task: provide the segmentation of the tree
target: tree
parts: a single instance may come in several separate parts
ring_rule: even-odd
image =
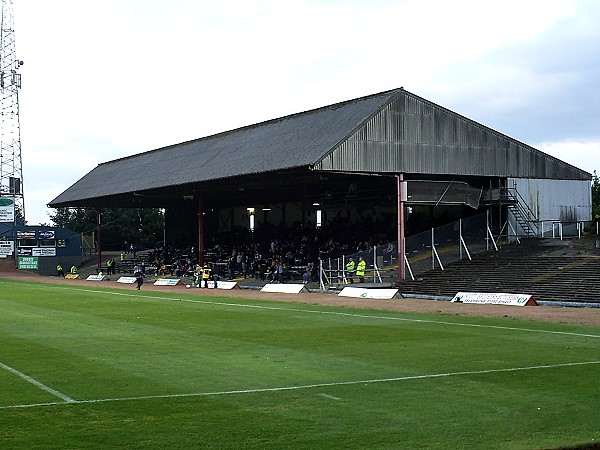
[[[593,220],[597,220],[600,219],[600,180],[595,170],[592,179],[592,212]]]
[[[164,225],[164,216],[162,210],[153,208],[109,208],[101,210],[101,240],[103,249],[121,249],[126,242],[133,243],[139,247],[153,248],[157,242],[162,240]],[[52,223],[56,226],[70,229],[79,233],[90,233],[96,231],[97,213],[95,209],[85,208],[57,208],[55,214],[50,216]]]

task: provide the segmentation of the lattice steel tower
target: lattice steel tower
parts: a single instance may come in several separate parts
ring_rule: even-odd
[[[13,0],[1,0],[2,5],[1,18],[0,53],[0,196],[6,196],[14,199],[16,216],[25,219],[25,211],[23,187],[21,148],[18,92],[21,87],[21,75],[17,72],[23,64],[16,56],[13,8]]]

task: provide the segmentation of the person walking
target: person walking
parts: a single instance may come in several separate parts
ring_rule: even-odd
[[[136,265],[134,268],[134,276],[136,279],[137,286],[136,288],[137,290],[141,290],[141,286],[143,285],[144,279],[145,273],[144,275],[144,270],[143,265]]]

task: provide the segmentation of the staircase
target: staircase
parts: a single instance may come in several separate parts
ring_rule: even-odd
[[[537,237],[539,233],[538,218],[534,212],[530,209],[527,203],[515,188],[500,187],[487,190],[484,193],[481,200],[481,205],[505,205],[512,214],[521,231],[519,234],[517,230],[513,230],[520,236],[531,237]]]
[[[529,208],[516,189],[512,188],[506,188],[506,195],[508,208],[515,218],[516,222],[524,233],[526,237],[534,237],[538,236],[539,232],[536,215]]]

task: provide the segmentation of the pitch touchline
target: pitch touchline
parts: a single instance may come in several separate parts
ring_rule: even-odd
[[[578,333],[561,331],[543,330],[513,327],[476,324],[418,319],[414,319],[386,316],[367,315],[343,312],[325,311],[288,308],[241,304],[224,302],[207,301],[199,300],[153,296],[142,296],[134,294],[84,289],[75,289],[80,291],[130,297],[139,297],[147,299],[174,301],[181,301],[191,303],[247,308],[281,311],[298,312],[315,314],[334,315],[358,318],[363,318],[421,323],[427,323],[467,327],[532,332],[551,334],[565,335],[581,337],[600,338],[600,335]]]
[[[24,380],[45,391],[61,399],[67,403],[75,403],[77,401],[65,395],[60,392],[53,389],[36,380],[17,370],[11,367],[0,362],[0,368],[1,368],[16,375]]]
[[[74,404],[89,404],[143,400],[198,397],[246,394],[289,391],[327,387],[396,382],[401,381],[427,379],[457,376],[486,374],[535,370],[575,366],[591,365],[600,364],[600,361],[588,361],[586,362],[578,362],[510,368],[481,370],[406,376],[377,379],[320,383],[305,385],[233,390],[195,393],[155,395],[83,400],[76,400],[70,399],[63,402],[53,402],[4,406],[0,406],[0,410],[6,409],[25,408],[57,405]]]

